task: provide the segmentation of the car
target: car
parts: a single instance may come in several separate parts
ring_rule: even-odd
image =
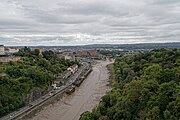
[[[31,104],[26,105],[29,107],[30,107],[34,106]]]
[[[13,114],[12,114],[8,117],[11,118],[15,115]]]

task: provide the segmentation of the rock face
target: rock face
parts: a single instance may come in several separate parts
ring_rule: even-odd
[[[30,93],[25,96],[24,99],[24,100],[26,104],[31,102],[37,99],[46,93],[45,92],[45,91],[40,88],[33,88],[30,92]]]

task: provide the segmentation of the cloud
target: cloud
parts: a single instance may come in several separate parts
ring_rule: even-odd
[[[179,32],[180,32],[180,0],[150,0],[152,1],[144,0],[89,0],[91,1],[83,0],[2,0],[0,3],[0,11],[1,15],[0,20],[0,43],[7,45],[61,45],[80,44],[103,43],[127,43],[160,42],[168,42],[179,41],[180,36]],[[9,35],[11,37],[6,37]]]

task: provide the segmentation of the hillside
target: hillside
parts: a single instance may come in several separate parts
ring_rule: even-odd
[[[56,76],[61,73],[65,70],[70,66],[74,64],[74,62],[62,59],[59,59],[54,52],[50,51],[46,51],[41,53],[38,49],[33,50],[29,50],[31,49],[26,47],[21,49],[20,50],[16,55],[17,56],[21,56],[21,60],[17,62],[1,63],[0,64],[0,117],[1,117],[7,114],[12,111],[16,110],[21,107],[35,99],[36,99],[47,92],[52,83],[52,81],[55,77]],[[28,96],[31,92],[36,93],[38,94],[34,96],[30,95]],[[29,100],[30,98],[31,96],[31,100]]]
[[[174,49],[170,49],[166,50],[162,49],[160,50],[154,50],[150,52],[142,53],[133,56],[129,56],[123,57],[119,59],[114,63],[115,77],[116,82],[114,86],[113,90],[103,97],[101,101],[98,106],[93,109],[92,112],[84,112],[81,116],[80,120],[179,120],[180,116],[180,56],[180,50]]]
[[[94,49],[97,48],[105,48],[120,49],[130,50],[143,49],[155,49],[166,48],[164,49],[169,48],[180,48],[180,42],[176,42],[172,43],[149,43],[133,44],[98,44],[86,45],[83,47],[90,48],[92,49],[93,47]]]

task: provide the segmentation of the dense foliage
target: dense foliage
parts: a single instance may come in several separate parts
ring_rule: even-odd
[[[39,88],[45,91],[46,91],[51,84],[53,79],[59,74],[63,72],[62,71],[66,70],[68,66],[70,66],[75,63],[68,60],[60,59],[59,59],[56,54],[52,51],[46,51],[41,53],[39,49],[32,50],[29,48],[25,47],[25,48],[20,49],[20,51],[14,55],[18,56],[22,57],[20,61],[16,62],[2,63],[0,63],[0,117],[18,108],[23,106],[25,102],[22,98],[27,94],[34,88]]]
[[[94,108],[92,112],[86,112],[82,114],[80,120],[179,120],[180,118],[180,50],[174,49],[170,49],[166,50],[162,49],[160,50],[155,50],[148,52],[132,56],[126,56],[121,58],[114,63],[115,76],[116,82],[115,86],[112,91],[107,94],[108,95],[103,96],[101,101],[98,106]]]

